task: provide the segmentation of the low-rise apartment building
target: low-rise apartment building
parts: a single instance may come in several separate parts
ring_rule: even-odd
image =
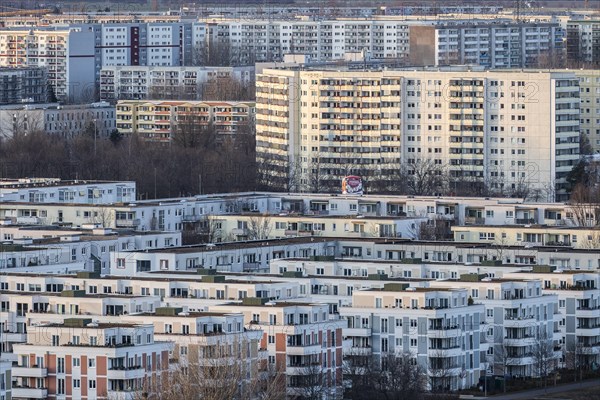
[[[119,323],[102,324],[93,322],[92,318],[72,318],[60,323],[32,326],[27,335],[27,343],[15,345],[13,349],[17,358],[17,366],[12,368],[13,385],[12,390],[12,398],[30,398],[41,399],[60,396],[79,397],[94,399],[115,397],[125,399],[134,399],[143,392],[146,381],[154,382],[169,370],[169,354],[172,344],[168,342],[159,342],[154,340],[154,330],[152,324],[142,324],[138,325]]]
[[[560,336],[559,343],[562,353],[560,361],[562,366],[574,369],[589,365],[600,364],[600,301],[598,297],[598,291],[600,287],[600,274],[592,272],[570,271],[565,271],[550,267],[541,266],[529,272],[516,272],[505,274],[506,279],[517,279],[525,277],[529,279],[538,279],[542,281],[544,293],[552,294],[558,297],[558,313],[555,318],[555,331],[558,326]]]
[[[247,134],[252,132],[256,105],[252,102],[222,102],[200,101],[137,101],[131,100],[129,101],[118,101],[116,108],[116,126],[120,133],[127,134],[136,134],[148,140],[169,142],[174,139],[183,143],[197,142],[202,139],[200,135],[208,135],[214,133],[218,135]]]
[[[77,271],[77,268],[108,274],[110,270],[110,253],[117,251],[130,251],[178,246],[182,245],[180,232],[139,232],[122,229],[118,230],[100,228],[93,224],[82,229],[63,228],[56,226],[13,226],[4,224],[0,226],[0,234],[3,241],[2,247],[3,251],[0,257],[0,269],[15,272],[63,272],[62,267]]]
[[[487,354],[482,359],[488,369],[495,375],[515,377],[534,377],[549,373],[557,368],[560,355],[559,342],[560,338],[557,327],[558,299],[556,295],[544,293],[541,279],[496,279],[482,274],[472,273],[461,276],[458,281],[430,281],[430,287],[460,287],[466,289],[473,302],[481,303],[485,308],[485,316],[481,321],[481,325],[478,329],[481,333],[481,341],[488,344]],[[541,363],[545,363],[546,371],[539,370]]]
[[[426,372],[428,385],[431,390],[448,390],[453,391],[472,386],[478,382],[481,371],[481,336],[480,328],[485,310],[482,304],[471,304],[466,289],[450,289],[413,287],[406,283],[386,283],[382,289],[369,289],[354,292],[352,296],[352,306],[340,308],[340,315],[349,321],[348,329],[344,330],[344,337],[352,343],[346,354],[350,356],[384,357],[389,354],[408,354]]]
[[[285,372],[287,393],[291,397],[305,397],[310,393],[314,393],[316,381],[325,397],[339,397],[342,392],[342,368],[343,348],[342,331],[348,324],[330,311],[328,304],[314,304],[298,302],[279,302],[256,298],[247,298],[240,303],[231,303],[209,307],[211,311],[226,312],[241,312],[244,316],[245,324],[249,330],[257,328],[264,331],[260,347],[267,348],[268,362],[276,371]]]
[[[535,225],[513,226],[489,226],[474,225],[470,226],[455,226],[451,228],[453,232],[455,241],[462,243],[493,243],[499,246],[540,246],[569,247],[577,249],[597,249],[600,242],[600,232],[597,228],[591,227],[570,227]]]
[[[131,181],[109,181],[63,180],[56,178],[24,178],[20,179],[0,179],[0,196],[2,202],[31,203],[62,203],[66,205],[77,204],[99,204],[124,203],[136,200],[136,183]],[[16,220],[15,223],[21,223],[36,224],[36,220]],[[55,222],[73,222],[70,220],[64,221],[59,219]],[[6,214],[2,214],[2,219],[8,218]]]

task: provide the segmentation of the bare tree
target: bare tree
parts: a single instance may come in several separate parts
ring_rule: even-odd
[[[273,400],[285,398],[285,378],[283,374],[269,370],[258,358],[252,359],[251,354],[247,354],[249,346],[239,346],[235,342],[233,345],[221,344],[207,347],[189,346],[189,351],[187,359],[181,359],[158,379],[146,379],[138,395],[138,399],[159,400],[185,399],[198,400],[233,400],[250,399]]]
[[[426,391],[426,371],[418,365],[413,355],[408,352],[383,354],[379,357],[371,355],[367,356],[350,353],[346,354],[344,359],[345,397],[357,400],[365,400],[380,397],[386,399],[413,399],[418,400],[423,398]]]
[[[450,221],[439,215],[437,215],[427,220],[428,221],[415,222],[415,227],[412,232],[415,239],[418,240],[449,240],[452,236],[450,228],[451,224]]]
[[[304,356],[307,360],[305,366],[300,368],[300,374],[288,377],[289,381],[289,387],[292,392],[292,397],[299,400],[326,399],[336,399],[335,389],[336,381],[334,376],[326,369],[322,367],[321,355],[314,355],[312,356]]]
[[[515,360],[512,354],[509,346],[503,336],[502,329],[496,329],[499,333],[496,334],[496,340],[493,346],[493,369],[494,375],[503,376],[503,392],[506,393],[507,388],[506,379],[509,374],[511,366],[515,364]]]
[[[570,207],[573,214],[573,220],[577,226],[590,227],[597,225],[600,220],[600,187],[588,187],[582,184],[577,184],[571,194]]]
[[[424,158],[426,159],[417,159],[412,163],[405,165],[406,171],[408,193],[412,195],[429,196],[445,192],[448,182],[448,177],[447,172],[443,165],[437,163],[432,159]]]
[[[449,357],[447,350],[439,349],[429,356],[428,377],[431,391],[436,392],[449,392],[453,390],[455,386],[453,383],[456,379],[455,370],[460,367],[456,362],[456,357]]]
[[[531,347],[532,352],[533,364],[536,376],[537,376],[543,379],[544,388],[546,387],[549,374],[553,372],[557,367],[557,358],[554,349],[554,344],[552,338],[544,328],[538,328],[538,332],[536,336],[536,343]]]
[[[258,240],[269,239],[270,235],[273,228],[270,215],[265,213],[265,214],[250,217],[248,223],[248,231],[247,240]]]
[[[110,227],[114,219],[113,214],[111,209],[106,207],[99,207],[94,210],[92,222],[98,224],[99,224],[103,227]]]

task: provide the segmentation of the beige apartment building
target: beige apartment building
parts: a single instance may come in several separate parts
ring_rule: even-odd
[[[249,132],[253,123],[255,110],[254,102],[212,102],[190,101],[119,101],[116,107],[116,127],[123,134],[137,134],[148,140],[168,142],[179,134],[181,140],[192,140],[191,136],[201,134],[204,130],[213,129],[219,134],[223,135]]]
[[[579,84],[577,76],[572,72],[529,70],[484,71],[463,67],[409,70],[357,71],[284,67],[280,69],[266,69],[257,76],[256,146],[257,160],[271,175],[267,184],[276,189],[303,191],[337,191],[342,177],[348,175],[362,175],[367,190],[390,189],[400,180],[398,172],[402,165],[412,174],[426,162],[446,169],[450,177],[450,185],[459,183],[483,186],[507,194],[521,193],[525,189],[532,195],[550,200],[567,198],[565,176],[579,160]]]
[[[596,69],[576,70],[576,74],[579,79],[581,107],[580,110],[580,121],[581,133],[587,137],[593,153],[600,153],[600,70]]]

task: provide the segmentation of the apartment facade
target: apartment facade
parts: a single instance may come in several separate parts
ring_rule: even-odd
[[[408,26],[405,21],[394,20],[386,21],[349,19],[319,21],[315,20],[284,20],[283,21],[261,20],[252,21],[226,20],[207,23],[203,32],[205,36],[195,36],[196,40],[205,40],[209,49],[229,48],[228,56],[234,65],[246,65],[262,61],[282,61],[285,54],[305,54],[311,61],[320,62],[344,59],[345,53],[362,53],[369,58],[379,59],[408,60],[409,45]]]
[[[48,134],[70,138],[86,134],[91,136],[96,135],[97,139],[106,139],[116,129],[115,114],[115,107],[105,102],[94,103],[74,106],[70,105],[62,106],[56,103],[46,104],[0,106],[0,136],[7,138],[20,134],[27,134],[32,132],[41,131]]]
[[[344,337],[353,343],[346,353],[351,357],[384,357],[390,354],[400,355],[407,354],[428,374],[427,384],[431,390],[448,390],[453,391],[473,386],[477,383],[481,372],[481,348],[480,327],[485,310],[482,304],[469,304],[467,291],[463,289],[434,289],[418,287],[412,287],[407,283],[387,283],[380,289],[361,290],[352,294],[352,307],[342,307],[339,314],[349,321],[348,329],[344,330]]]
[[[0,194],[3,202],[53,203],[76,204],[100,204],[123,203],[135,201],[136,197],[136,183],[131,181],[117,181],[113,182],[105,181],[63,180],[56,178],[23,178],[19,179],[6,179],[0,180]]]
[[[210,91],[214,85],[209,87],[209,83],[224,80],[237,82],[242,86],[247,86],[252,84],[254,80],[254,67],[205,67],[173,66],[169,67],[161,66],[133,66],[104,66],[100,72],[100,99],[108,101],[129,100],[173,99],[178,100],[210,100],[216,93]]]
[[[60,100],[93,101],[95,97],[95,58],[93,53],[94,43],[94,34],[89,30],[78,28],[66,28],[30,29],[16,28],[12,30],[0,30],[0,51],[3,55],[0,59],[0,67],[41,67],[47,70],[47,81],[53,91],[53,95]]]
[[[473,301],[483,304],[485,308],[485,316],[479,329],[482,341],[487,343],[487,351],[482,360],[493,375],[514,377],[521,376],[534,377],[549,373],[557,368],[560,356],[558,328],[558,300],[557,296],[543,291],[542,281],[535,279],[497,279],[473,273],[460,276],[459,281],[452,284],[466,289]],[[542,354],[548,370],[545,372],[540,370]],[[445,286],[443,282],[431,281],[431,287]]]
[[[209,309],[219,312],[242,312],[246,326],[250,330],[258,328],[264,332],[260,347],[267,348],[268,364],[276,370],[285,373],[287,394],[291,398],[306,397],[318,390],[323,393],[323,397],[336,398],[343,394],[342,371],[343,347],[342,332],[347,325],[345,321],[330,312],[329,305],[325,304],[296,302],[270,302],[266,299],[248,298],[241,302],[213,306]]]
[[[580,111],[580,121],[581,133],[588,139],[592,153],[600,153],[600,71],[592,69],[578,70],[575,74],[579,77],[581,106]]]
[[[401,164],[418,165],[425,160],[447,167],[451,181],[466,181],[506,192],[517,192],[524,187],[551,201],[566,198],[566,176],[579,159],[579,83],[573,73],[530,71],[475,71],[464,68],[414,71],[405,70],[369,71],[295,70],[290,68],[264,70],[257,78],[256,150],[258,163],[267,167],[271,177],[268,184],[281,190],[312,191],[316,184],[319,189],[336,187],[345,175],[359,175],[375,188],[392,184]]]
[[[231,135],[251,132],[255,113],[255,104],[251,102],[170,101],[131,100],[129,101],[118,101],[116,108],[116,125],[119,132],[126,134],[136,134],[150,141],[168,142],[174,140],[180,140],[185,142],[201,140],[194,136],[207,135],[212,130],[218,135]]]
[[[474,225],[469,227],[461,226],[456,226],[451,228],[454,234],[454,240],[457,242],[480,243],[495,243],[500,246],[544,246],[571,247],[577,249],[596,249],[600,240],[600,231],[594,227],[559,227],[532,225],[516,226],[488,226]]]
[[[597,66],[600,62],[600,20],[591,18],[593,19],[572,20],[567,23],[567,56],[570,61]]]
[[[558,346],[562,352],[560,360],[561,365],[571,369],[578,366],[598,364],[600,360],[600,317],[598,312],[600,305],[597,294],[600,283],[600,274],[591,272],[575,271],[562,271],[557,269],[541,266],[529,272],[511,273],[506,275],[507,279],[521,279],[525,277],[529,279],[540,279],[543,283],[543,289],[545,293],[556,295],[558,299],[558,311],[555,315],[555,333],[559,334]]]
[[[30,68],[25,67],[21,68],[0,68],[0,105],[4,104],[27,103],[42,103],[47,101],[48,97],[48,92],[45,69],[32,67]]]
[[[60,323],[31,327],[27,335],[27,343],[13,346],[17,359],[17,366],[12,368],[12,377],[14,381],[12,392],[13,398],[44,398],[61,396],[84,397],[92,399],[111,397],[134,399],[143,391],[146,379],[153,382],[161,378],[162,373],[168,371],[171,342],[155,342],[152,324],[133,325],[120,323],[106,324],[94,323],[91,318],[72,318]]]
[[[465,22],[446,22],[438,24],[434,27],[432,47],[435,59],[435,65],[461,65],[468,64],[481,65],[491,69],[498,68],[520,68],[535,67],[542,58],[560,59],[564,57],[564,32],[558,23],[515,22],[511,20],[503,21],[483,21],[479,23]],[[424,31],[421,27],[419,41]]]

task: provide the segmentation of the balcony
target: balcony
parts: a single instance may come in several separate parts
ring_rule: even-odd
[[[143,378],[145,375],[145,370],[140,366],[133,367],[116,367],[112,368],[107,371],[107,379],[116,379],[120,380],[127,379],[134,379]]]
[[[535,219],[531,218],[517,218],[516,220],[515,218],[515,223],[519,225],[533,224],[535,223]]]
[[[534,326],[537,322],[536,318],[532,316],[516,317],[505,316],[504,326],[508,328],[511,327],[525,327]]]
[[[286,349],[286,354],[289,355],[302,355],[315,354],[321,352],[322,346],[321,344],[315,344],[311,345],[301,346],[296,346],[288,345]]]
[[[428,337],[433,338],[441,338],[458,337],[462,335],[463,333],[462,329],[458,327],[443,327],[437,328],[435,327],[431,328],[431,326],[428,333]]]
[[[21,217],[17,217],[16,222],[17,224],[32,225],[36,225],[41,224],[41,219],[35,216],[19,216]]]
[[[4,342],[11,343],[25,343],[27,340],[27,334],[25,333],[19,333],[5,332],[2,334],[3,340]]]
[[[438,348],[440,349],[432,348],[428,349],[428,353],[429,357],[441,358],[448,357],[452,357],[459,356],[463,354],[463,349],[459,346],[453,346],[455,347],[443,348]]]
[[[133,400],[138,398],[140,394],[140,392],[139,391],[129,390],[108,390],[107,393],[107,397],[112,399],[127,400]],[[14,396],[14,390],[13,392],[13,398]]]
[[[485,223],[485,218],[475,217],[465,217],[465,224],[468,225],[484,225]]]
[[[198,214],[199,215],[193,214],[187,214],[189,215],[184,215],[182,218],[182,222],[196,222],[201,220],[202,215]]]
[[[12,391],[12,398],[17,398],[40,399],[44,399],[48,397],[48,390],[45,388],[39,388],[19,387],[13,386]]]
[[[12,367],[12,377],[36,378],[43,378],[47,377],[47,368],[29,367]]]
[[[114,222],[117,228],[121,227],[126,228],[130,228],[139,226],[141,220],[137,219],[118,219]]]
[[[343,335],[347,337],[370,337],[371,335],[371,328],[344,328],[343,331]]]

